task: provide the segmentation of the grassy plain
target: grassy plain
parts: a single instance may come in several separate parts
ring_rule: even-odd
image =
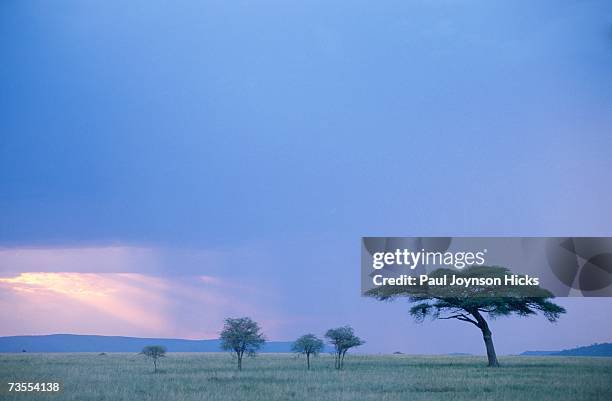
[[[0,400],[133,401],[165,400],[192,401],[198,400],[225,401],[322,400],[372,401],[399,400],[595,400],[612,401],[612,358],[542,357],[501,357],[503,367],[496,369],[486,368],[484,357],[460,356],[411,356],[407,355],[377,356],[348,355],[344,371],[333,371],[333,360],[328,354],[315,358],[311,372],[305,370],[305,360],[292,355],[270,354],[245,359],[243,371],[237,372],[235,362],[229,354],[171,353],[160,362],[160,371],[154,375],[152,364],[139,354],[0,354]],[[7,393],[7,382],[47,382],[56,380],[62,383],[61,393]]]

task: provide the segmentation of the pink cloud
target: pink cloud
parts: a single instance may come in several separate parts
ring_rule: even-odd
[[[12,335],[58,333],[80,333],[133,336],[199,338],[217,338],[225,317],[250,316],[260,321],[271,337],[279,326],[275,305],[279,304],[276,292],[262,287],[263,283],[255,278],[251,281],[245,277],[231,279],[220,275],[224,265],[219,254],[211,251],[120,246],[101,246],[96,247],[22,248],[0,248],[0,335]],[[187,265],[193,266],[176,272],[173,268]]]
[[[21,273],[14,277],[0,279],[0,287],[3,293],[10,293],[10,305],[3,305],[3,311],[13,311],[17,309],[25,309],[29,311],[28,319],[45,321],[49,320],[48,304],[57,306],[51,313],[54,319],[65,322],[65,331],[71,330],[81,331],[90,325],[89,320],[101,319],[107,322],[113,327],[120,329],[125,326],[131,329],[136,328],[140,331],[157,331],[164,326],[164,312],[167,308],[167,301],[162,295],[146,286],[139,286],[125,281],[121,274],[65,273]],[[1,316],[3,330],[16,331],[14,320],[4,312]],[[72,320],[67,319],[75,309],[86,311],[78,319]]]
[[[155,337],[216,338],[225,317],[247,315],[259,318],[261,322],[273,323],[276,319],[266,310],[266,300],[256,293],[227,291],[227,287],[221,278],[210,278],[203,280],[199,277],[164,278],[133,273],[72,273],[26,272],[14,276],[0,278],[0,335],[44,334],[58,332]]]

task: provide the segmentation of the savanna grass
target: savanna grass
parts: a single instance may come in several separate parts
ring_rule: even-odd
[[[459,356],[411,356],[407,355],[377,356],[348,355],[343,371],[333,370],[333,358],[326,354],[312,359],[312,371],[307,371],[305,360],[292,355],[270,354],[245,359],[242,372],[237,371],[236,362],[229,354],[171,353],[159,362],[158,373],[153,373],[153,365],[141,355],[120,353],[103,355],[82,353],[84,354],[0,354],[1,400],[132,401],[164,400],[251,401],[296,400],[370,400],[374,401],[395,400],[594,400],[612,401],[612,358],[534,357],[501,357],[501,368],[487,368],[483,357]],[[7,382],[11,381],[29,382],[56,381],[63,383],[61,393],[7,393]]]

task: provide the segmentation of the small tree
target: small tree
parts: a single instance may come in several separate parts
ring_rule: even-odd
[[[539,311],[551,322],[557,321],[561,314],[566,312],[564,308],[550,301],[553,297],[552,293],[538,286],[529,287],[506,285],[495,288],[474,285],[467,288],[451,288],[450,286],[432,287],[426,286],[381,286],[369,291],[368,295],[374,296],[381,300],[390,300],[400,296],[408,296],[409,301],[413,303],[410,313],[417,322],[423,322],[426,317],[443,320],[456,320],[472,324],[481,331],[485,345],[488,361],[488,366],[493,367],[499,366],[492,338],[492,333],[484,316],[492,318],[514,315],[521,317],[536,315]],[[512,273],[506,268],[497,266],[472,266],[459,271],[448,269],[437,269],[428,276],[433,277],[439,277],[455,275],[465,278],[498,278],[503,282],[504,278]]]
[[[330,343],[334,346],[335,352],[335,369],[342,369],[345,355],[349,349],[358,346],[363,345],[365,342],[358,337],[354,335],[354,331],[352,327],[348,326],[333,329],[329,329],[324,336],[329,339]]]
[[[310,355],[317,355],[323,349],[324,345],[323,341],[315,336],[314,334],[307,334],[300,337],[293,343],[292,347],[292,351],[298,353],[306,355],[307,361],[307,367],[310,371]]]
[[[145,346],[142,350],[141,354],[145,355],[145,356],[153,361],[154,365],[154,372],[157,372],[157,363],[160,358],[165,357],[166,352],[166,348],[162,346],[156,345],[152,345],[150,346]]]
[[[224,326],[220,336],[222,349],[230,351],[236,354],[238,362],[238,369],[242,370],[242,360],[245,352],[249,355],[253,355],[262,347],[265,342],[265,338],[258,324],[246,316],[242,318],[229,318],[225,319]]]

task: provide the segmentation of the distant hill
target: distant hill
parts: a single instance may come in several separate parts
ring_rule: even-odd
[[[519,355],[524,356],[535,356],[552,355],[560,351],[526,351],[522,353]]]
[[[88,335],[55,334],[53,335],[0,337],[0,353],[29,352],[140,352],[145,345],[161,345],[166,347],[169,352],[222,352],[219,339],[208,340],[195,340],[127,337]],[[291,342],[270,341],[266,343],[260,352],[275,353],[281,353],[290,352]]]
[[[579,347],[576,348],[558,351],[527,351],[519,355],[530,356],[589,356],[608,357],[612,357],[612,343],[607,343],[597,344],[598,343],[587,346]]]

